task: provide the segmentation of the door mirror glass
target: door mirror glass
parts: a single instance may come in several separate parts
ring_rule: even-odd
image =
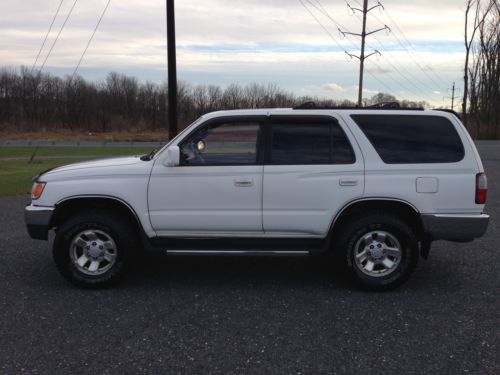
[[[167,150],[167,157],[164,164],[169,167],[178,166],[180,163],[180,150],[178,146],[170,146]]]
[[[206,151],[206,144],[205,140],[199,140],[196,145],[197,149],[198,152],[203,153]]]

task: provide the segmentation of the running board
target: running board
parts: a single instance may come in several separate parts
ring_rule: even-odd
[[[199,255],[203,256],[205,255],[212,256],[216,255],[221,256],[289,256],[306,256],[310,254],[310,252],[306,250],[302,251],[299,250],[295,251],[279,251],[257,250],[166,250],[167,255]]]

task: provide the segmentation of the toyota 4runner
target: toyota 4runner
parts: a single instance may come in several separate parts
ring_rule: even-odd
[[[403,283],[415,268],[420,256],[426,258],[433,240],[470,241],[485,234],[489,218],[484,212],[488,183],[481,160],[471,138],[457,116],[437,110],[352,109],[318,109],[306,106],[291,109],[217,111],[201,117],[159,151],[140,157],[124,157],[78,163],[60,167],[42,173],[34,179],[30,204],[24,209],[28,232],[32,238],[47,240],[49,231],[54,228],[53,254],[57,267],[65,278],[82,287],[101,287],[116,282],[125,272],[136,254],[144,250],[160,250],[168,254],[279,255],[331,254],[330,260],[343,266],[354,281],[362,287],[373,290],[391,289]]]

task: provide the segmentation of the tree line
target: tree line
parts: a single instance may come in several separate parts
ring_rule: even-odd
[[[462,106],[462,112],[466,126],[478,137],[485,138],[500,138],[500,0],[466,0],[465,19],[465,32],[464,36],[465,46],[464,87]]]
[[[167,102],[168,88],[166,83],[139,82],[137,78],[111,72],[104,80],[96,82],[86,80],[79,76],[62,78],[46,73],[32,73],[26,66],[19,69],[0,69],[0,130],[26,131],[53,130],[63,129],[97,131],[102,132],[122,130],[154,130],[167,128]],[[311,100],[322,106],[355,106],[354,101],[323,99],[296,95],[280,88],[275,84],[260,84],[254,83],[243,86],[234,84],[224,87],[213,85],[191,85],[181,81],[178,86],[178,120],[180,130],[205,113],[218,110],[230,109],[292,107]],[[386,101],[397,101],[395,97],[387,94],[380,93],[365,101],[365,105],[375,104]],[[428,103],[403,100],[399,103],[404,107],[425,107]]]

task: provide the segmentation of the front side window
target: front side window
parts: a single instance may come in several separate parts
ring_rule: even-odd
[[[227,122],[214,124],[207,126],[203,126],[180,145],[181,155],[181,165],[186,166],[200,166],[205,165],[209,166],[226,165],[253,165],[257,163],[257,142],[260,126],[258,122],[248,121],[250,122]]]
[[[339,125],[335,123],[325,122],[317,122],[304,120],[304,122],[298,123],[281,123],[272,125],[272,134],[270,164],[278,165],[331,164],[351,164],[355,162],[354,152],[348,140]]]

